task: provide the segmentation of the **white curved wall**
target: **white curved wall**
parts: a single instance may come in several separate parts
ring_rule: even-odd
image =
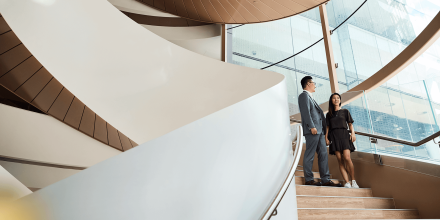
[[[100,219],[113,220],[128,219],[132,220],[151,219],[169,220],[173,219],[210,220],[253,220],[261,218],[280,188],[293,163],[286,89],[283,82],[263,92],[130,150],[100,163],[52,185],[40,190],[21,200],[32,207],[38,207],[45,215],[35,217],[42,220],[61,220]],[[285,198],[292,200],[290,192]],[[290,214],[283,209],[283,215]]]
[[[19,181],[24,185],[31,188],[38,189],[46,187],[52,184],[68,177],[81,171],[82,170],[77,170],[62,168],[35,165],[19,163],[14,162],[0,161],[0,165],[5,169]]]
[[[124,15],[105,0],[75,0],[55,1],[51,4],[43,4],[39,1],[15,0],[0,0],[0,11],[15,33],[37,59],[67,88],[84,103],[104,119],[136,142],[141,143],[146,142],[252,96],[281,82],[284,78],[281,74],[238,66],[217,61],[192,52],[170,43],[140,26]]]
[[[214,37],[210,38],[201,39],[187,40],[170,40],[170,42],[189,50],[204,56],[218,60],[221,60],[221,37]]]
[[[148,25],[140,25],[161,37],[168,40],[187,40],[202,39],[216,37],[221,36],[221,25],[215,24],[209,25],[196,26],[186,27],[168,27]]]
[[[150,7],[135,0],[108,0],[108,1],[121,11],[129,12],[139,14],[154,16],[161,17],[177,17],[177,16],[167,13],[165,13],[156,9]]]
[[[52,163],[62,165],[67,165],[85,167],[91,166],[110,157],[120,154],[121,152],[102,143],[72,128],[50,116],[0,104],[0,155],[13,158],[28,159],[26,160]]]
[[[204,56],[212,58],[217,60],[221,60],[221,26],[216,24],[208,25],[188,27],[166,27],[147,25],[140,25],[161,37],[181,47]]]
[[[32,193],[31,191],[1,166],[0,167],[0,206],[4,207],[6,203],[13,201],[30,194]]]

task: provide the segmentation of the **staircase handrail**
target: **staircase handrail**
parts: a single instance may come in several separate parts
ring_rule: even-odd
[[[297,130],[296,145],[295,151],[293,156],[294,160],[285,181],[284,182],[277,195],[274,199],[272,203],[266,211],[264,215],[261,219],[262,220],[268,220],[273,216],[277,215],[277,211],[276,209],[283,198],[286,192],[289,187],[292,180],[293,180],[295,171],[298,165],[301,155],[304,140],[302,127],[303,126],[299,125]]]
[[[432,140],[433,140],[435,144],[440,144],[440,142],[436,142],[435,139],[436,138],[440,136],[440,131],[437,132],[417,142],[411,142],[399,139],[388,137],[380,135],[372,134],[356,131],[355,130],[355,134],[368,137],[370,138],[370,141],[375,141],[378,139],[384,140],[392,142],[398,143],[415,147],[418,147]],[[297,123],[301,123],[301,121],[300,120],[292,119],[291,117],[290,121],[293,122]]]

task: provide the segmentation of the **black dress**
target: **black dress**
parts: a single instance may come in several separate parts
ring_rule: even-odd
[[[331,155],[335,155],[335,151],[339,151],[342,155],[344,149],[349,149],[352,153],[355,149],[354,145],[350,138],[350,134],[348,130],[348,123],[353,123],[354,121],[351,116],[349,111],[346,109],[341,109],[335,112],[331,117],[328,112],[326,115],[326,121],[329,128],[328,139],[331,143],[329,147],[329,152]]]

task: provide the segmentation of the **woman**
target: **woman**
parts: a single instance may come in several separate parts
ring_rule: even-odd
[[[341,109],[341,96],[337,93],[335,93],[330,96],[328,114],[327,112],[326,119],[327,125],[325,139],[328,146],[329,144],[329,153],[332,155],[336,155],[339,164],[339,168],[342,175],[346,183],[345,186],[347,188],[359,188],[355,180],[354,171],[354,167],[349,154],[355,150],[353,143],[356,139],[354,132],[353,123],[354,122],[351,116],[349,111],[346,109]],[[348,173],[350,175],[352,180],[351,185],[348,177]],[[351,134],[347,131],[348,127],[350,128]]]

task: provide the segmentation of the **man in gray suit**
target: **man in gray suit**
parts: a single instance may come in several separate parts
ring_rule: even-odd
[[[313,98],[313,94],[316,88],[316,84],[311,76],[306,76],[301,80],[301,84],[304,91],[299,96],[298,100],[302,123],[303,131],[306,141],[306,148],[303,163],[303,167],[306,185],[327,186],[331,186],[342,187],[341,183],[337,184],[333,183],[329,178],[330,177],[328,163],[328,157],[325,139],[326,125],[325,116],[322,109],[320,108],[318,104]],[[312,170],[315,152],[318,154],[318,161],[320,177],[321,177],[321,182],[315,182]]]

